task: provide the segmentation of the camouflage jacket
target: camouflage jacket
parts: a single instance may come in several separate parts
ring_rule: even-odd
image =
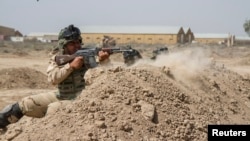
[[[48,65],[47,71],[48,81],[54,85],[57,85],[58,84],[68,77],[73,71],[74,70],[70,67],[69,63],[66,64],[62,66],[58,66],[55,61],[55,56],[57,55],[55,55],[51,57],[49,63],[49,67]]]

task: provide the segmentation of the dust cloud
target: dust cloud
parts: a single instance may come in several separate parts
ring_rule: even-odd
[[[181,50],[173,51],[167,54],[162,54],[158,56],[157,56],[156,60],[152,61],[153,60],[141,60],[137,62],[134,66],[145,65],[150,65],[156,67],[163,67],[167,69],[171,74],[174,78],[175,80],[180,81],[184,83],[190,84],[203,70],[208,68],[216,62],[213,61],[213,57],[211,57],[211,51],[212,50],[199,47],[195,47],[191,48],[186,48]]]

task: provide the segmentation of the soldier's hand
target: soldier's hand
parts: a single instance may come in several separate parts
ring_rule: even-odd
[[[77,57],[70,63],[70,67],[74,69],[80,69],[83,65],[84,62],[83,57],[79,56]]]
[[[108,52],[104,51],[99,51],[98,53],[99,61],[102,61],[109,58],[110,54]]]

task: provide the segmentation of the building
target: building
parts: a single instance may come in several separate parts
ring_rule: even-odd
[[[11,40],[11,37],[23,37],[22,33],[17,30],[16,30],[13,28],[8,27],[4,26],[1,26],[0,24],[0,41],[3,40]]]
[[[227,44],[227,46],[232,46],[234,44],[235,36],[230,34],[219,34],[203,33],[205,34],[201,33],[202,34],[198,33],[196,33],[194,34],[195,38],[195,42],[197,42],[205,44]]]
[[[235,44],[238,45],[250,45],[250,37],[246,36],[236,36],[235,39]]]
[[[58,40],[58,34],[56,33],[52,34],[49,34],[51,35],[45,34],[43,37],[46,42],[57,42]]]
[[[14,42],[23,42],[24,41],[24,37],[13,36],[9,38],[11,39],[10,40]]]
[[[185,33],[185,42],[188,43],[192,43],[192,42],[194,39],[194,35],[190,28],[183,28]]]
[[[80,29],[82,33],[82,37],[85,44],[92,44],[99,43],[102,39],[104,35],[110,36],[114,38],[115,38],[117,44],[168,44],[185,43],[185,35],[184,31],[182,27],[157,26],[84,26],[80,28]]]
[[[32,32],[34,33],[30,33],[26,36],[26,40],[33,40],[43,42],[54,42],[58,41],[58,33],[48,33],[36,32]]]

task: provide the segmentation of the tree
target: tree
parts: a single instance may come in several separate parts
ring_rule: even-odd
[[[250,36],[250,20],[246,20],[243,26],[246,33]]]

